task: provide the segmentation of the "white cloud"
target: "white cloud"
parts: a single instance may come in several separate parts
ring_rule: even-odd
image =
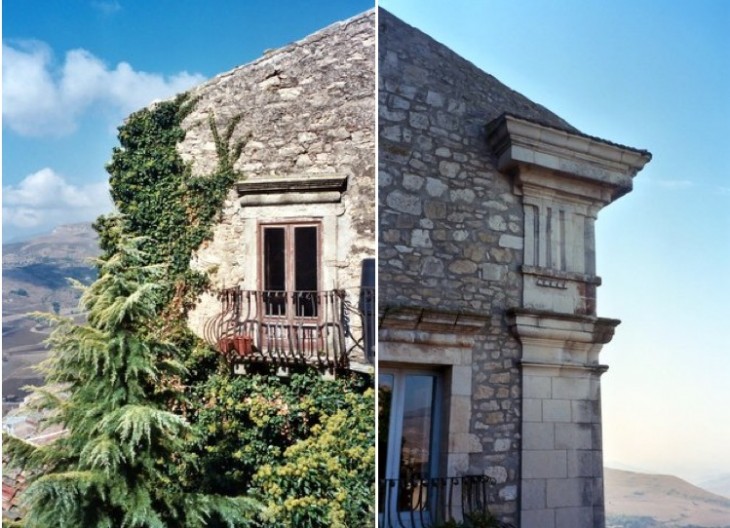
[[[122,6],[117,1],[113,0],[97,0],[91,2],[91,6],[103,14],[108,16],[113,14],[121,10]]]
[[[3,122],[12,130],[25,136],[62,136],[73,132],[83,115],[99,106],[110,113],[115,121],[119,121],[128,114],[149,104],[154,100],[167,98],[200,83],[205,79],[202,75],[183,72],[170,76],[136,71],[127,62],[121,62],[114,68],[110,68],[101,60],[88,51],[81,49],[72,50],[66,53],[64,62],[60,66],[54,62],[51,49],[44,43],[37,41],[24,41],[11,44],[3,42]]]
[[[38,230],[44,228],[51,228],[61,224],[95,220],[101,214],[110,212],[113,208],[109,193],[108,181],[104,181],[78,186],[71,184],[51,169],[46,167],[26,177],[16,186],[3,186],[3,222],[6,228],[18,230]]]

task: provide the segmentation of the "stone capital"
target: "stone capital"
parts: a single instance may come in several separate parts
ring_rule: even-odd
[[[592,367],[599,364],[598,356],[603,344],[609,343],[620,320],[581,315],[573,315],[522,309],[513,309],[508,312],[508,324],[512,333],[519,339],[523,346],[522,362],[561,366],[579,366]]]

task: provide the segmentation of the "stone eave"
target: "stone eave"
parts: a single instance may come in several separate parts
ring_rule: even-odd
[[[582,185],[588,184],[608,189],[611,201],[632,190],[632,179],[651,158],[651,154],[646,151],[623,146],[589,136],[560,129],[535,122],[509,114],[504,114],[487,125],[487,140],[497,158],[497,168],[502,171],[510,171],[521,166],[556,172],[564,176],[579,180]]]

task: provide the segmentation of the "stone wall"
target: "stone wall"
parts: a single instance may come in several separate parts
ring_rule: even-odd
[[[234,117],[241,116],[231,139],[232,143],[249,137],[235,166],[244,176],[243,184],[266,186],[282,182],[321,181],[328,178],[343,179],[344,189],[335,193],[312,192],[301,198],[301,192],[277,192],[246,197],[232,189],[213,238],[198,251],[192,266],[208,272],[214,288],[238,286],[253,290],[260,289],[258,230],[261,222],[315,220],[321,223],[321,241],[323,265],[320,289],[356,290],[360,285],[362,260],[375,256],[375,160],[374,156],[375,70],[375,13],[370,11],[346,21],[334,24],[300,41],[265,54],[261,59],[219,76],[193,90],[191,95],[200,99],[183,124],[187,134],[179,149],[184,159],[190,162],[196,175],[203,175],[215,169],[217,158],[209,121],[211,115],[222,133]],[[191,326],[200,333],[205,323],[219,307],[213,297],[207,294],[190,317]]]
[[[447,471],[463,474],[487,474],[497,479],[491,510],[514,522],[517,516],[520,454],[520,403],[519,344],[509,333],[504,315],[507,309],[521,304],[521,263],[523,243],[523,209],[509,179],[495,169],[495,161],[486,140],[486,124],[505,112],[512,112],[568,129],[567,123],[498,82],[429,37],[381,10],[379,22],[379,306],[386,322],[388,311],[398,307],[414,307],[491,316],[491,322],[476,335],[471,355],[468,409],[451,408],[450,412],[468,415],[468,432],[446,440],[446,454],[462,453],[461,460],[452,458]],[[392,333],[384,328],[379,345],[379,361],[409,362],[402,351],[404,345],[393,343]],[[449,377],[461,366],[444,366]],[[433,340],[435,349],[445,349]],[[419,353],[410,359],[417,364]]]

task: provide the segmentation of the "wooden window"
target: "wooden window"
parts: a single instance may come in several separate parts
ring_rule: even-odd
[[[275,316],[317,317],[317,292],[319,288],[320,265],[319,226],[315,224],[262,225],[262,275],[266,315]]]

